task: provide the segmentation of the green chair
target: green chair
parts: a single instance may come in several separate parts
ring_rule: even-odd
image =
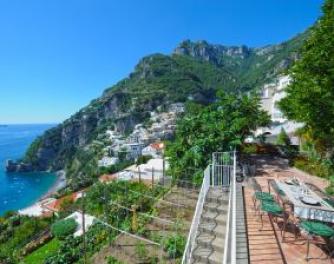
[[[327,259],[332,256],[331,255],[330,251],[326,242],[322,242],[318,240],[312,239],[314,240],[310,240],[314,237],[321,237],[325,240],[324,241],[334,238],[334,229],[331,227],[323,223],[314,221],[302,221],[300,224],[300,229],[305,231],[307,234],[307,249],[306,258],[307,262],[312,257],[309,257],[309,253],[310,243],[321,245],[323,245],[329,253],[329,255],[327,255],[326,259]]]
[[[266,192],[262,192],[256,191],[254,194],[256,200],[263,201],[263,200],[266,201],[275,201],[273,196],[270,193]]]
[[[263,200],[264,201],[271,202],[275,202],[274,196],[271,194],[267,192],[263,192],[261,187],[258,183],[254,178],[250,178],[250,184],[254,192],[253,197],[253,201],[255,213],[257,212],[259,208],[256,205],[258,200],[260,203],[261,204]]]
[[[268,215],[268,216],[271,221],[274,217],[276,220],[277,223],[277,218],[282,218],[283,220],[283,226],[281,230],[282,241],[284,241],[285,229],[287,221],[289,217],[288,213],[284,211],[284,210],[279,204],[274,201],[264,200],[261,201],[260,211],[261,227],[259,231],[261,231],[263,228],[263,219],[262,217],[263,213],[269,214]]]
[[[267,213],[275,214],[279,214],[283,212],[283,209],[278,203],[266,200],[263,200],[261,206],[261,211],[263,211]]]

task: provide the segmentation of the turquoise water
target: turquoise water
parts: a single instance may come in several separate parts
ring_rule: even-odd
[[[6,159],[16,159],[21,158],[30,144],[35,138],[54,125],[10,125],[6,126],[0,126],[0,216],[7,210],[17,210],[29,206],[44,194],[56,182],[56,175],[52,173],[5,173],[5,163]]]

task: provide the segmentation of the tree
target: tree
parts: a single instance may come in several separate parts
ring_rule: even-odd
[[[281,128],[281,130],[277,137],[277,144],[280,145],[289,145],[291,144],[290,139],[288,135],[284,129],[285,128]]]
[[[51,228],[51,231],[54,236],[60,239],[64,239],[68,236],[72,234],[73,234],[77,227],[77,222],[72,218],[67,219],[61,220],[53,224]]]
[[[334,0],[326,0],[323,6],[323,15],[310,31],[309,37],[306,41],[301,51],[301,57],[290,70],[290,74],[292,78],[292,83],[286,88],[287,96],[278,103],[284,113],[288,118],[305,124],[305,129],[313,138],[317,151],[331,156],[333,152],[334,140],[334,44]]]
[[[251,134],[258,126],[264,126],[268,125],[270,120],[268,114],[264,111],[260,109],[259,98],[255,96],[236,95],[221,93],[218,96],[217,102],[205,107],[193,104],[188,105],[187,110],[187,114],[178,122],[175,141],[167,145],[167,154],[171,166],[171,170],[174,176],[184,178],[192,179],[196,178],[207,165],[212,152],[219,151],[228,151],[237,147],[243,143],[245,138]]]

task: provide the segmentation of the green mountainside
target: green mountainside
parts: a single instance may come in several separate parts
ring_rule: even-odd
[[[232,46],[212,45],[204,41],[192,42],[188,40],[181,43],[171,55],[154,54],[143,58],[128,77],[122,80],[112,87],[105,90],[102,95],[58,126],[49,130],[31,145],[24,158],[24,162],[31,164],[35,170],[52,170],[67,169],[69,178],[79,177],[77,172],[84,172],[80,177],[84,178],[93,173],[95,165],[95,154],[86,147],[111,125],[126,134],[132,131],[135,125],[148,119],[150,111],[155,110],[158,106],[163,107],[175,102],[184,102],[191,100],[204,104],[212,102],[215,98],[216,91],[221,90],[233,93],[242,93],[258,89],[264,84],[271,81],[278,75],[287,69],[290,64],[298,58],[298,51],[308,33],[304,33],[284,43],[260,48],[251,48],[244,46]]]

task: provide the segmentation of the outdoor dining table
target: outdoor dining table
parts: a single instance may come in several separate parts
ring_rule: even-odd
[[[293,212],[294,216],[301,219],[316,220],[329,223],[334,223],[334,208],[324,200],[318,195],[307,187],[303,186],[305,192],[301,192],[300,186],[296,185],[288,184],[284,181],[276,180],[276,183],[279,189],[285,193],[286,197],[290,202],[293,206]],[[312,198],[313,201],[317,201],[318,203],[314,205],[309,204],[305,203],[304,198]]]

